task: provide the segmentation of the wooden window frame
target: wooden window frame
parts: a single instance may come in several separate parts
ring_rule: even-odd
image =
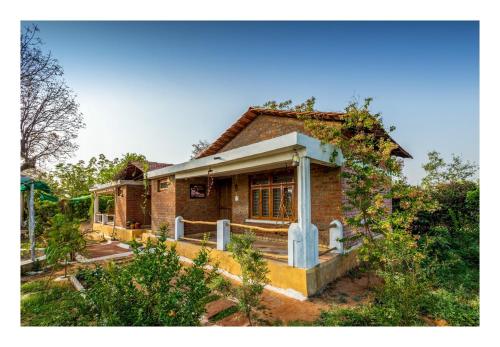
[[[256,220],[286,221],[294,221],[296,217],[295,215],[296,195],[297,194],[295,172],[293,172],[291,181],[278,183],[273,183],[273,176],[278,175],[284,171],[274,171],[270,173],[249,175],[249,218]],[[291,212],[291,216],[287,217],[274,217],[273,213],[274,209],[273,188],[278,188],[283,189],[288,187],[292,187]],[[268,190],[269,216],[262,216],[263,209],[262,200],[262,190]],[[254,207],[253,198],[253,192],[256,190],[260,191],[259,196],[259,215],[257,216],[253,214]],[[252,184],[252,179],[257,176],[267,176],[268,180],[267,184]]]

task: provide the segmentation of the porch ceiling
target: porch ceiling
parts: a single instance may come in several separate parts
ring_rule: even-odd
[[[283,167],[290,164],[295,150],[300,157],[308,157],[313,162],[329,166],[340,166],[343,161],[343,157],[338,149],[339,154],[336,158],[335,164],[330,162],[331,155],[335,149],[331,144],[322,144],[319,140],[297,132],[292,133],[252,144],[198,159],[148,172],[148,178],[156,178],[164,176],[175,175],[176,178],[185,178],[201,176],[206,176],[209,169],[212,170],[211,174],[215,176],[219,176]]]

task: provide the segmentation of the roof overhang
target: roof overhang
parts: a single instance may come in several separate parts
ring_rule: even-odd
[[[313,163],[319,163],[328,166],[340,166],[344,160],[342,154],[338,148],[334,162],[331,161],[332,155],[336,149],[332,144],[322,144],[319,140],[297,132],[293,132],[288,134],[234,149],[171,166],[148,172],[148,178],[157,178],[174,175],[177,179],[202,176],[206,176],[210,169],[213,176],[222,176],[272,168],[283,167],[292,163],[292,157],[295,152],[301,157],[309,157]]]
[[[118,186],[131,185],[141,185],[145,184],[141,181],[129,180],[116,180],[118,181],[114,181],[102,184],[98,184],[94,186],[89,189],[92,193],[93,192],[105,191]]]

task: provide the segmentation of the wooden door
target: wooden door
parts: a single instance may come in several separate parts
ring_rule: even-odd
[[[229,179],[222,179],[217,181],[218,200],[219,214],[219,219],[231,219],[232,215],[232,181],[229,177]]]

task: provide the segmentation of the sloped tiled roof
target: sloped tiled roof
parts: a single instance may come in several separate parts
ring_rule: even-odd
[[[128,164],[123,170],[116,175],[115,179],[130,179],[137,180],[143,178],[143,167],[142,163],[137,161],[133,161]],[[159,169],[165,167],[173,165],[171,164],[155,162],[148,161],[149,171]]]
[[[173,165],[172,164],[166,163],[154,162],[148,161],[149,171],[150,171],[158,169],[169,166]]]
[[[300,116],[307,116],[318,120],[331,121],[342,121],[341,116],[345,113],[333,112],[322,112],[318,111],[310,112],[298,112],[290,110],[279,110],[249,107],[249,109],[211,144],[204,150],[198,154],[197,158],[201,158],[207,156],[212,155],[218,152],[232,140],[256,118],[260,115],[268,115],[278,117],[298,118]],[[394,154],[403,158],[412,158],[412,156],[391,138],[388,134],[384,132],[385,135],[399,147],[394,151]]]

